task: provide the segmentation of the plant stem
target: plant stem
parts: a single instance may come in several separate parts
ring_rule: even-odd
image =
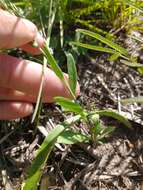
[[[32,122],[31,120],[32,124],[37,116],[37,120],[36,125],[38,124],[38,120],[39,116],[42,106],[39,105],[42,104],[42,95],[43,87],[45,76],[45,72],[47,65],[47,60],[44,56],[43,58],[43,63],[42,72],[41,81],[40,85],[37,99],[36,104],[36,105],[32,118]],[[54,7],[54,12],[52,8],[53,8],[53,0],[50,0],[49,16],[48,26],[48,30],[47,35],[46,43],[48,46],[49,47],[51,35],[52,27],[54,22],[56,11],[56,7]]]

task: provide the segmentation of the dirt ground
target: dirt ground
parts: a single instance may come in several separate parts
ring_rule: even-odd
[[[79,59],[78,70],[79,78],[81,86],[81,95],[77,100],[89,110],[109,108],[120,111],[121,112],[128,117],[132,125],[133,129],[128,129],[116,121],[110,118],[102,118],[102,121],[105,126],[110,125],[114,125],[116,129],[111,137],[105,139],[105,143],[94,147],[91,144],[63,145],[56,144],[55,148],[50,157],[45,168],[43,170],[43,174],[41,182],[40,190],[56,189],[67,190],[143,190],[143,119],[142,117],[143,105],[134,103],[134,104],[126,106],[120,105],[119,100],[123,98],[138,96],[143,96],[143,80],[142,75],[138,73],[135,69],[132,69],[118,62],[114,63],[107,60],[107,56],[103,55],[94,56],[91,60]],[[0,189],[12,190],[11,189],[17,190],[20,189],[20,184],[26,176],[27,169],[35,155],[35,151],[43,139],[43,137],[40,131],[36,131],[30,123],[30,117],[25,119],[14,122],[0,122],[0,129]],[[62,120],[59,111],[52,105],[45,105],[42,112],[39,126],[40,125],[48,128],[49,117],[53,123],[58,123],[57,119]],[[6,187],[4,188],[3,183],[7,180]],[[82,126],[76,126],[79,128]]]

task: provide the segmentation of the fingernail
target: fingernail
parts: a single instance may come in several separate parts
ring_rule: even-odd
[[[35,27],[35,24],[30,21],[26,19],[22,19],[24,23],[28,29],[32,29],[34,33],[35,32],[37,31],[36,25]]]
[[[41,36],[39,32],[38,32],[35,38],[35,41],[38,45],[38,47],[43,47],[44,43],[45,43],[45,39]]]
[[[28,115],[33,113],[33,105],[29,104],[27,104],[25,109],[27,114],[28,114]]]

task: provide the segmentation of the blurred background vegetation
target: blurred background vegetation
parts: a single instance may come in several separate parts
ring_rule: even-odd
[[[143,5],[143,1],[139,0],[55,0],[29,0],[20,0],[22,1],[15,0],[11,1],[7,0],[1,0],[1,4],[6,8],[11,9],[18,15],[29,19],[35,23],[38,27],[40,32],[48,39],[50,47],[53,49],[54,55],[60,63],[65,62],[65,51],[73,51],[69,45],[69,42],[77,40],[79,38],[75,31],[78,28],[82,28],[87,29],[100,34],[109,39],[118,41],[118,37],[121,35],[126,36],[130,35],[134,31],[138,31],[142,34],[143,33],[142,20],[142,16],[143,11],[142,9]],[[74,52],[75,56],[80,54],[84,55],[88,53],[87,50],[80,48],[74,48]],[[100,42],[91,40],[90,43],[96,44]],[[89,39],[84,38],[85,41],[86,39],[89,43]]]

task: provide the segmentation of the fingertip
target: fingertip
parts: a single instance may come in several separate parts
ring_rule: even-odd
[[[24,109],[25,113],[29,115],[33,113],[33,105],[29,103],[26,104]]]
[[[13,102],[12,101],[11,106],[13,110],[13,115],[14,113],[13,117],[15,117],[12,119],[18,118],[22,118],[32,114],[33,112],[33,105],[31,103],[23,102]]]
[[[73,96],[63,81],[61,81],[51,69],[47,68],[45,78],[44,88],[43,92],[44,96],[43,98],[44,102],[50,102],[50,103],[54,102],[54,97],[60,96],[63,97],[71,99],[75,98]],[[75,95],[77,98],[80,94],[80,86],[78,82],[77,83]],[[69,78],[68,74],[64,73],[65,81],[66,79],[68,83],[69,82]]]
[[[33,112],[33,105],[31,103],[23,102],[15,102],[13,103],[12,104],[13,112],[14,116],[13,114],[13,119],[18,118],[23,118],[32,114]]]
[[[0,102],[0,120],[13,120],[19,118],[23,118],[31,114],[32,114],[33,110],[33,107],[31,103],[22,102],[18,102],[2,101],[4,102]]]
[[[26,33],[27,31],[27,37],[28,41],[30,41],[34,40],[35,37],[37,33],[37,29],[36,25],[32,22],[26,19],[22,18],[21,21],[22,21],[24,25],[23,29],[26,29],[24,30],[28,29],[27,30]]]
[[[32,42],[25,44],[20,47],[23,51],[30,53],[34,55],[38,55],[41,54],[40,47],[41,49],[44,45],[46,41],[38,31],[36,35],[36,36],[33,41],[33,43],[37,44],[35,46],[35,48],[33,44],[32,46]]]
[[[44,45],[46,41],[38,31],[35,38],[35,41],[40,49],[41,48],[44,46]]]

